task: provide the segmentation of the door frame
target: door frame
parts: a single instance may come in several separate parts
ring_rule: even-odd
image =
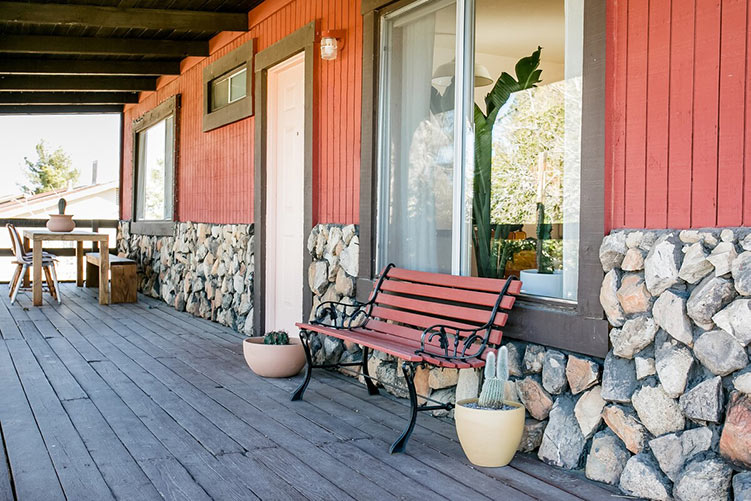
[[[308,319],[312,306],[312,296],[305,279],[306,271],[312,262],[312,258],[307,250],[307,238],[313,226],[313,111],[315,44],[315,22],[311,22],[260,52],[255,56],[254,87],[255,112],[254,157],[254,273],[253,309],[253,335],[263,335],[265,327],[266,233],[266,200],[267,178],[266,166],[267,156],[267,100],[268,88],[267,73],[270,68],[299,53],[304,52],[305,75],[304,90],[304,166],[303,235],[303,319]]]

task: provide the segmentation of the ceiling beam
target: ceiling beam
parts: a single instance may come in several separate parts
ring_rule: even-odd
[[[94,113],[98,114],[103,113],[120,113],[124,110],[122,105],[0,105],[0,114],[77,114]]]
[[[138,103],[138,93],[116,92],[82,92],[78,93],[74,92],[0,92],[0,104],[29,105],[81,105],[85,104],[102,105],[107,105],[133,103]]]
[[[42,76],[30,75],[0,75],[0,91],[149,91],[156,90],[156,77],[128,77],[106,76],[52,76],[46,75]]]
[[[47,3],[42,4],[0,1],[0,21],[42,24],[91,26],[95,27],[203,31],[215,32],[224,31],[246,31],[248,27],[248,13],[227,13],[183,10],[106,7],[101,6]]]
[[[0,59],[0,74],[75,75],[107,75],[138,76],[180,75],[180,60],[143,60],[137,61],[105,60],[65,59],[13,59],[5,57]]]
[[[0,35],[0,52],[7,53],[47,54],[106,55],[151,56],[182,58],[189,56],[207,57],[209,53],[209,46],[208,41],[186,41],[139,39],[51,36],[17,35]]]

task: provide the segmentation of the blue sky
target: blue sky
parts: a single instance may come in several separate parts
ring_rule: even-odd
[[[91,179],[91,167],[94,160],[98,160],[98,182],[118,180],[120,119],[120,114],[104,114],[102,115],[0,115],[0,196],[21,192],[17,185],[24,182],[24,157],[28,156],[32,161],[36,160],[35,145],[43,138],[53,149],[59,146],[71,156],[74,165],[80,172],[79,184],[88,184]]]

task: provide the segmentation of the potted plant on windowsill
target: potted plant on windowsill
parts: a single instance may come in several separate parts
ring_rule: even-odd
[[[246,361],[251,370],[262,377],[281,378],[296,376],[306,363],[305,354],[299,338],[290,338],[284,330],[268,332],[264,337],[256,337],[246,338],[243,343],[243,350]]]
[[[537,268],[520,271],[520,277],[523,284],[522,292],[535,295],[549,297],[560,297],[562,292],[562,270],[554,270],[550,257],[545,254],[543,246],[545,241],[549,240],[552,227],[550,223],[545,223],[545,198],[547,158],[544,152],[539,155],[538,166],[537,209],[536,254]]]
[[[72,215],[65,214],[67,203],[64,198],[59,198],[58,205],[59,214],[49,214],[49,219],[45,226],[52,232],[71,232],[75,227],[75,223]]]
[[[519,403],[505,400],[505,388],[508,377],[508,349],[504,346],[498,350],[497,364],[495,353],[488,353],[485,369],[485,378],[479,398],[458,400],[455,410],[455,422],[459,441],[469,461],[478,466],[487,467],[498,467],[507,465],[512,459],[521,441],[525,417],[525,408]]]

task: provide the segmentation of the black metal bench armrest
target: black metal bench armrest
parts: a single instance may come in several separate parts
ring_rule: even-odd
[[[356,300],[352,304],[332,301],[327,301],[322,303],[316,308],[315,315],[315,319],[311,321],[312,324],[323,325],[339,329],[348,329],[360,327],[367,321],[370,316],[370,308],[372,305],[372,301],[362,303]]]
[[[459,362],[479,358],[487,347],[490,332],[488,325],[480,326],[475,329],[462,329],[440,324],[436,324],[425,329],[421,336],[421,346],[415,353],[427,355],[431,357],[454,362]],[[431,344],[436,337],[438,338],[439,346]]]

